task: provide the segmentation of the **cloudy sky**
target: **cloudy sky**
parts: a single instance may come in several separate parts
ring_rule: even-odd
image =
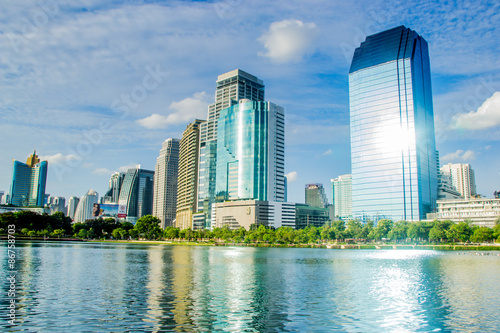
[[[305,183],[323,183],[331,199],[331,178],[350,173],[348,86],[348,69],[354,49],[368,35],[400,25],[412,28],[428,41],[430,49],[437,146],[443,162],[468,162],[475,168],[478,191],[487,197],[500,188],[500,83],[500,2],[459,0],[449,2],[356,0],[266,1],[262,0],[184,1],[19,0],[3,2],[0,15],[0,191],[9,191],[12,174],[12,159],[24,161],[33,150],[49,162],[47,193],[59,196],[82,196],[91,188],[102,194],[107,190],[110,173],[138,165],[153,170],[162,142],[169,137],[180,137],[188,122],[196,118],[206,119],[208,104],[214,101],[215,81],[219,74],[238,68],[258,76],[266,84],[266,99],[284,107],[286,111],[286,172],[289,176],[289,201],[303,202]]]

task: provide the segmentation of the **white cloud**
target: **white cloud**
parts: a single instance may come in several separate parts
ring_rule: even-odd
[[[150,116],[136,121],[142,126],[151,129],[163,129],[171,125],[186,123],[186,124],[195,119],[199,118],[203,119],[206,118],[208,103],[208,95],[204,92],[198,92],[193,95],[193,97],[186,98],[178,102],[172,102],[168,108],[175,111],[167,116],[160,115],[155,113]]]
[[[134,169],[142,167],[139,165],[141,164],[132,164],[128,165],[122,166],[118,168],[118,171],[122,172],[126,172],[130,169]]]
[[[298,176],[296,171],[293,171],[285,175],[287,178],[287,182],[290,183],[295,182],[297,180]]]
[[[322,153],[321,156],[327,156],[332,154],[333,153],[332,149],[328,149],[328,150]]]
[[[469,113],[454,115],[452,123],[452,127],[456,129],[476,130],[480,130],[495,127],[500,125],[500,92],[497,91],[489,98],[475,111],[470,111]]]
[[[48,161],[50,165],[51,164],[61,164],[65,163],[69,161],[72,161],[80,159],[76,155],[72,154],[64,155],[61,153],[57,153],[53,155],[39,156],[40,161]]]
[[[318,33],[315,23],[304,23],[298,20],[291,19],[272,23],[268,31],[258,39],[268,51],[264,53],[260,52],[258,55],[268,57],[273,61],[279,63],[298,62],[307,54],[314,52],[314,42]]]
[[[95,169],[92,173],[92,174],[101,175],[110,175],[114,172],[110,170],[105,168],[97,168],[99,169]]]
[[[442,157],[441,159],[442,161],[451,162],[466,162],[471,161],[476,159],[476,157],[477,153],[471,150],[464,151],[462,150],[457,150],[456,152],[447,154]]]

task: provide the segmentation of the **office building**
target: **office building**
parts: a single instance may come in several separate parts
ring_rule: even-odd
[[[323,184],[306,184],[305,189],[305,204],[314,207],[324,208],[328,206],[328,200],[324,189]]]
[[[94,205],[98,204],[98,200],[99,196],[97,192],[91,189],[81,198],[75,211],[73,219],[74,222],[84,222],[87,220],[94,218],[93,213]]]
[[[264,85],[262,81],[256,77],[239,69],[237,69],[221,75],[220,74],[216,82],[215,103],[211,104],[208,109],[208,113],[207,122],[201,125],[200,134],[199,168],[198,185],[198,211],[203,211],[205,216],[205,227],[210,229],[211,219],[211,204],[215,202],[217,157],[218,120],[221,111],[237,103],[242,99],[247,99],[251,101],[264,101]]]
[[[128,170],[123,181],[118,202],[119,205],[126,206],[126,220],[135,223],[137,219],[143,216],[152,214],[153,210],[153,185],[155,172],[153,171],[142,169],[139,167]]]
[[[415,32],[403,26],[395,28],[370,36],[355,50],[349,73],[350,124],[351,142],[352,186],[352,206],[354,218],[378,220],[382,218],[388,218],[396,221],[403,220],[414,221],[424,219],[427,213],[435,211],[437,198],[438,180],[429,55],[427,42]]]
[[[353,219],[352,204],[352,178],[351,174],[346,174],[331,180],[332,184],[333,202],[334,207],[335,217],[341,219],[345,221]]]
[[[163,229],[168,226],[174,226],[174,222],[176,214],[177,194],[178,169],[179,155],[179,146],[180,140],[178,139],[169,138],[163,142],[155,168],[154,179],[154,192],[153,199],[152,214],[161,220],[161,226]]]
[[[324,226],[326,223],[330,221],[330,212],[328,208],[320,207],[312,207],[306,204],[297,203],[295,206],[295,229],[301,229],[305,228],[309,226],[320,227]]]
[[[456,188],[453,184],[452,173],[444,172],[440,170],[438,174],[438,200],[447,200],[458,199],[463,198],[460,192]]]
[[[273,201],[284,202],[284,109],[270,102],[255,102],[243,99],[236,104],[221,111],[218,124],[216,183],[216,201],[239,200],[243,199],[248,200]]]
[[[455,164],[449,163],[441,167],[440,171],[444,179],[447,179],[448,183],[449,183],[451,179],[451,185],[456,189],[464,199],[469,199],[477,195],[476,190],[475,177],[475,173],[470,164],[465,164],[459,163]]]
[[[10,199],[9,203],[16,206],[38,206],[43,207],[45,204],[45,193],[48,165],[48,161],[40,161],[35,151],[33,154],[28,157],[26,164],[13,159],[13,174],[10,192]]]
[[[199,154],[200,128],[205,121],[203,120],[196,120],[188,125],[180,141],[177,192],[176,227],[183,229],[193,228],[193,214],[197,212],[197,187]]]
[[[464,221],[468,221],[477,226],[484,226],[492,228],[495,226],[495,222],[500,216],[500,199],[474,198],[466,199],[460,198],[462,199],[448,200],[437,200],[437,212],[426,215],[428,220],[449,220],[456,223]]]
[[[3,204],[3,201],[4,191],[0,191],[0,204]]]
[[[213,219],[212,223],[213,227],[227,227],[232,230],[236,230],[242,227],[249,230],[253,224],[256,226],[263,225],[267,227],[277,228],[282,227],[290,227],[295,228],[295,204],[286,202],[278,202],[255,200],[238,200],[234,201],[215,203],[213,209]]]
[[[74,196],[73,196],[69,198],[67,208],[67,216],[71,218],[72,219],[74,219],[75,213],[80,200],[78,197]]]
[[[67,210],[66,205],[66,201],[64,197],[60,197],[56,196],[54,197],[50,196],[48,203],[48,207],[50,208],[51,215],[52,214],[56,212],[61,212],[65,214],[66,215]]]
[[[118,203],[120,193],[122,184],[125,177],[125,173],[123,172],[116,172],[111,175],[109,182],[109,189],[101,199],[101,203],[106,204],[114,204]]]

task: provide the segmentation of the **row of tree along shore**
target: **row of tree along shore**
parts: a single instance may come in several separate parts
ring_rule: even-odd
[[[210,230],[193,230],[168,227],[164,230],[160,228],[160,219],[150,215],[139,218],[135,225],[129,222],[121,222],[111,218],[100,218],[86,221],[82,223],[72,223],[70,218],[59,212],[49,215],[45,214],[41,215],[30,211],[0,213],[0,234],[5,234],[10,225],[14,225],[18,236],[37,238],[43,237],[64,238],[111,240],[162,240],[184,242],[188,241],[221,244],[221,243],[274,245],[339,243],[348,244],[368,244],[378,242],[397,244],[417,243],[422,244],[489,243],[500,242],[500,218],[496,220],[494,228],[474,226],[467,222],[454,223],[450,221],[415,222],[380,220],[375,227],[371,221],[365,224],[358,221],[332,221],[321,227],[310,226],[303,229],[296,230],[289,227],[282,227],[275,229],[262,226],[254,226],[249,230],[242,228],[231,230],[227,227]]]

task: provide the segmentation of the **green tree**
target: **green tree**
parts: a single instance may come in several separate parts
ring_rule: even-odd
[[[163,230],[159,226],[161,222],[157,217],[151,215],[147,215],[138,219],[136,225],[135,223],[134,229],[138,230],[139,235],[143,235],[147,239],[154,239],[159,238],[163,234]]]
[[[179,236],[179,228],[178,228],[170,226],[166,227],[163,233],[163,237],[169,239],[178,238]]]
[[[407,238],[408,225],[408,221],[399,221],[394,224],[394,225],[391,230],[388,234],[387,237],[393,240],[403,240]]]
[[[460,222],[457,224],[452,225],[446,233],[446,235],[448,239],[459,240],[462,242],[466,242],[470,240],[470,236],[472,235],[473,231],[469,223],[465,222]]]
[[[65,234],[65,230],[63,229],[58,229],[54,230],[53,234],[59,238],[61,238],[59,237]]]
[[[475,229],[471,237],[470,238],[472,242],[481,243],[487,241],[493,240],[494,238],[494,233],[493,229],[486,227],[480,227],[476,229]]]
[[[123,239],[122,235],[121,234],[122,231],[127,231],[121,228],[117,228],[113,230],[111,234],[114,239]]]
[[[28,236],[30,236],[30,238],[31,238],[36,235],[36,232],[33,230],[32,230],[28,232]]]
[[[87,239],[88,237],[88,232],[87,230],[82,228],[83,229],[79,229],[78,233],[76,235],[77,238],[83,239]]]
[[[23,228],[21,231],[22,234],[27,235],[29,233],[29,229],[27,228]]]

